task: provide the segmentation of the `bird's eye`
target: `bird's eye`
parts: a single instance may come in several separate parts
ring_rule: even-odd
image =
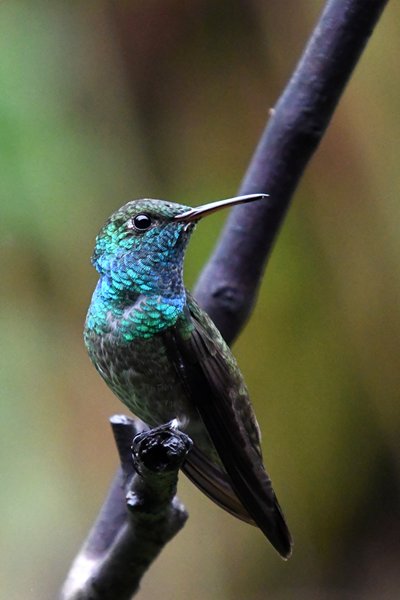
[[[134,228],[139,231],[144,231],[150,228],[152,224],[152,220],[150,216],[144,213],[143,214],[139,214],[134,217],[133,216],[132,222],[133,228]]]

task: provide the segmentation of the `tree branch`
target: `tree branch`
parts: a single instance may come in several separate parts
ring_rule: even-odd
[[[175,494],[179,469],[192,445],[190,438],[175,428],[172,423],[150,430],[141,430],[138,421],[116,414],[111,420],[114,436],[120,457],[121,467],[115,477],[105,502],[85,543],[74,562],[61,592],[60,600],[129,600],[138,589],[142,576],[164,546],[183,526],[187,518],[187,513]]]
[[[270,195],[269,201],[235,207],[231,212],[215,252],[203,271],[196,286],[194,295],[216,324],[227,342],[231,343],[241,330],[253,307],[264,268],[295,189],[307,164],[318,145],[329,123],[339,99],[385,5],[388,0],[329,0],[300,60],[291,78],[271,115],[239,190],[239,194],[266,193]]]
[[[306,165],[319,143],[354,67],[385,5],[388,0],[329,0],[298,65],[278,103],[264,132],[239,190],[240,194],[265,192],[271,196],[268,202],[256,203],[233,209],[215,252],[199,279],[195,294],[201,305],[210,315],[229,343],[236,337],[252,309],[262,273],[293,193]],[[142,574],[167,541],[183,526],[187,515],[174,496],[176,483],[176,464],[171,472],[150,475],[143,464],[139,469],[144,479],[132,475],[133,468],[129,452],[130,441],[137,432],[131,420],[122,418],[122,423],[113,423],[122,466],[115,479],[101,512],[83,548],[74,563],[62,592],[62,600],[124,600],[130,598],[137,589]],[[127,478],[132,481],[128,512],[123,488]],[[150,515],[144,508],[149,501],[153,507]],[[164,444],[162,435],[155,446]],[[179,439],[180,433],[170,429]]]

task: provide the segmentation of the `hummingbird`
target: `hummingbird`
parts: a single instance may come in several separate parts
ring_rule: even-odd
[[[84,341],[94,366],[117,397],[140,419],[152,428],[172,421],[191,437],[193,445],[182,467],[183,471],[196,486],[219,506],[243,521],[258,526],[283,558],[290,557],[292,546],[291,536],[263,463],[260,431],[241,372],[233,355],[214,323],[185,287],[183,279],[183,266],[186,247],[198,220],[223,208],[266,198],[266,194],[253,194],[218,201],[193,208],[181,204],[155,199],[142,199],[130,201],[111,215],[96,238],[92,262],[99,275],[85,322]]]

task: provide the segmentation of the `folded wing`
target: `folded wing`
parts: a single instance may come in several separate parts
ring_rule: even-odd
[[[179,324],[163,334],[169,354],[190,401],[196,408],[216,449],[226,473],[206,457],[199,449],[195,449],[189,454],[184,470],[189,477],[204,493],[229,512],[243,520],[257,525],[280,554],[286,558],[290,556],[292,545],[291,537],[279,504],[274,493],[270,479],[264,468],[260,449],[258,428],[240,372],[232,355],[211,321],[190,298],[187,311]]]

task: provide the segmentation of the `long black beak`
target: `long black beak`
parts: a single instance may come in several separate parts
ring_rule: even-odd
[[[267,198],[269,194],[250,194],[213,202],[190,209],[185,212],[174,216],[173,220],[181,222],[191,222],[196,221],[207,215],[211,214],[223,208]]]

